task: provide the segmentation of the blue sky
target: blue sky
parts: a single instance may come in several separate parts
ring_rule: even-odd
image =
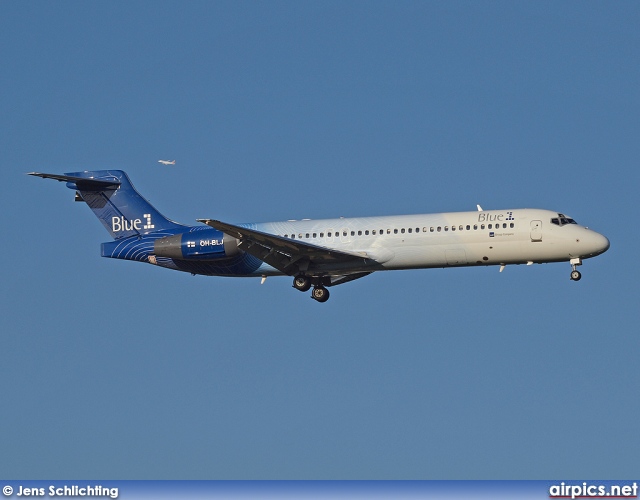
[[[640,443],[638,233],[634,228],[640,149],[640,8],[636,2],[65,2],[0,4],[0,145],[5,175],[0,200],[3,215],[0,392],[2,399],[0,472],[7,478],[218,479],[426,479],[619,478],[637,475]],[[562,211],[609,237],[612,249],[582,266],[583,280],[570,283],[568,264],[435,270],[381,273],[332,289],[331,301],[322,305],[291,289],[290,278],[260,280],[195,277],[146,265],[100,258],[100,243],[110,238],[92,213],[61,184],[25,176],[31,170],[56,173],[105,168],[125,169],[138,189],[164,214],[186,224],[202,217],[234,222],[450,211],[536,207]],[[160,167],[157,159],[177,159],[175,167]]]

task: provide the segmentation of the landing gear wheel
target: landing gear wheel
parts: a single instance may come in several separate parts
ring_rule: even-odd
[[[318,286],[313,289],[311,296],[313,299],[319,302],[326,302],[329,298],[329,291],[325,288],[321,286]]]
[[[575,270],[574,269],[571,273],[571,280],[575,281],[579,281],[581,278],[581,274],[579,271]]]
[[[293,283],[293,287],[300,291],[304,292],[308,291],[311,287],[311,279],[308,277],[303,275],[299,275],[294,278]]]

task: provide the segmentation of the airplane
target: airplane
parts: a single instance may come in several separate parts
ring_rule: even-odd
[[[269,276],[291,276],[294,289],[305,292],[312,288],[311,297],[321,303],[329,299],[328,288],[364,277],[376,271],[473,266],[500,266],[501,273],[507,265],[559,262],[569,262],[571,266],[570,280],[579,281],[582,274],[576,269],[584,260],[604,253],[611,244],[605,236],[578,224],[573,218],[555,211],[536,209],[483,210],[478,204],[477,211],[446,213],[311,220],[307,219],[275,222],[232,224],[213,219],[196,219],[201,225],[184,225],[164,217],[135,189],[126,173],[120,170],[99,170],[70,173],[62,175],[32,172],[27,175],[57,180],[76,192],[76,201],[86,202],[114,240],[101,245],[102,257],[137,261],[197,275],[243,277],[261,277],[263,282]]]
[[[175,165],[176,161],[176,160],[169,161],[167,160],[158,160],[158,162],[164,165]]]

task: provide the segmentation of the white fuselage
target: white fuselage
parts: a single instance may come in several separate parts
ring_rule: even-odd
[[[574,222],[564,223],[558,221],[563,215],[553,211],[537,209],[514,209],[413,215],[290,221],[253,224],[251,226],[260,231],[331,249],[358,254],[378,262],[381,270],[464,266],[475,265],[499,265],[570,261],[574,259],[584,259],[598,255],[610,248],[607,237]],[[265,264],[255,274],[277,275],[282,273]]]

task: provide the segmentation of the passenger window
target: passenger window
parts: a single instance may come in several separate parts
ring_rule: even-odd
[[[477,230],[478,228],[477,224],[476,226],[475,224],[473,227],[474,230]]]
[[[417,234],[419,232],[419,228],[416,228],[415,231]],[[425,233],[426,232],[426,228],[424,228]]]
[[[343,231],[343,236],[346,237],[347,235],[347,231]]]
[[[397,234],[398,233],[398,229],[394,229],[394,234]]]
[[[321,232],[320,234],[320,238],[324,238],[324,233]]]
[[[391,230],[389,229],[387,229],[387,234],[391,234]]]
[[[470,230],[470,225],[466,225],[466,230]]]
[[[403,227],[401,230],[401,233],[405,234],[403,233],[405,233],[405,229]]]
[[[313,238],[316,238],[317,237],[317,233],[313,233]]]
[[[372,234],[375,235],[376,235],[376,230],[372,230]]]
[[[310,237],[309,233],[306,233],[305,237],[308,238]]]
[[[460,225],[459,228],[460,232],[461,231],[464,229],[462,225]]]
[[[332,237],[332,233],[330,232],[328,232],[327,235],[330,239]]]
[[[351,231],[351,236],[355,236],[355,231]]]
[[[365,230],[365,235],[369,235],[369,230]]]
[[[299,233],[298,238],[300,239],[304,238],[303,237],[302,233]]]
[[[441,226],[438,226],[437,228],[437,232],[441,232],[441,228],[442,230]]]
[[[412,233],[412,228],[408,228],[408,233]]]
[[[503,223],[503,228],[507,228],[507,224],[505,223]]]
[[[488,224],[488,229],[492,229],[492,224]]]
[[[456,231],[456,227],[454,226],[453,225],[451,229],[453,230],[451,231]]]
[[[444,231],[448,231],[449,230],[448,226],[445,226],[444,229]]]
[[[510,228],[514,228],[514,223],[510,223]]]
[[[483,230],[485,229],[485,225],[483,224],[479,227]]]
[[[430,227],[430,232],[434,232],[434,227]]]

